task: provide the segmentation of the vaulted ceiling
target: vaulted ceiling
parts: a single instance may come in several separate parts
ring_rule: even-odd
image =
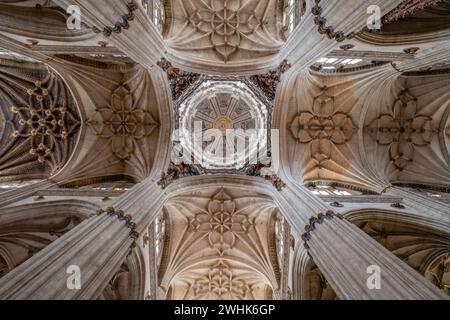
[[[216,177],[214,187],[178,194],[165,204],[156,230],[159,248],[156,274],[161,299],[259,299],[288,298],[291,294],[288,284],[291,247],[295,244],[289,225],[272,199],[255,191],[244,182],[231,186],[224,182],[226,174],[263,177],[280,190],[286,185],[278,175],[301,185],[339,185],[378,195],[394,184],[433,187],[448,192],[450,184],[450,111],[449,0],[435,1],[423,8],[414,1],[386,1],[383,10],[385,27],[380,31],[369,31],[332,1],[232,0],[107,1],[100,9],[98,2],[83,0],[0,0],[0,182],[52,179],[66,189],[89,192],[102,182],[120,181],[131,185],[149,178],[156,180],[163,174],[162,189],[181,176],[204,174]],[[217,166],[178,167],[168,158],[176,146],[170,139],[176,128],[192,132],[196,121],[201,121],[201,130],[216,128],[221,136],[228,129],[266,129],[264,148],[249,146],[250,152],[265,151],[270,159],[279,150],[280,171],[264,175],[260,167],[227,163]],[[448,263],[448,242],[425,231],[381,221],[358,221],[359,227],[438,285],[446,282],[449,274],[441,272]],[[0,228],[0,247],[16,256],[0,254],[0,277],[87,217],[68,214],[66,218],[45,216],[20,229],[15,221],[4,226],[18,231],[14,237]],[[108,284],[99,299],[120,299],[141,294],[144,288],[137,278],[142,257],[130,256]],[[333,299],[337,296],[318,268],[312,263],[307,270],[308,298]],[[67,4],[79,5],[85,13],[79,29],[67,29]],[[227,148],[227,142],[216,140],[202,147]],[[192,140],[179,138],[181,145],[191,147]],[[323,12],[314,6],[323,3]]]

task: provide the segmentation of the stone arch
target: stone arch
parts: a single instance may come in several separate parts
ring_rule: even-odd
[[[97,299],[100,300],[144,300],[145,284],[145,268],[144,259],[140,248],[136,247],[127,257],[126,259],[111,279],[106,285]]]
[[[90,202],[74,200],[61,200],[57,201],[44,202],[20,205],[6,208],[2,208],[2,212],[0,216],[0,253],[2,268],[2,276],[24,262],[35,254],[85,220],[92,216],[100,207]]]
[[[439,41],[447,38],[450,33],[450,23],[447,16],[450,12],[450,1],[442,0],[431,4],[422,8],[413,8],[410,3],[403,3],[382,18],[382,22],[383,26],[381,32],[370,32],[366,28],[355,37],[359,40],[376,45],[402,45],[424,43]],[[411,8],[404,8],[411,5]],[[417,5],[422,5],[418,1]]]
[[[270,242],[271,222],[274,205],[270,197],[246,190],[238,185],[231,183],[226,186],[213,188],[202,183],[197,186],[177,188],[176,195],[171,194],[165,205],[170,227],[170,240],[163,252],[168,252],[162,264],[165,270],[159,269],[161,281],[159,285],[169,291],[175,285],[183,290],[186,297],[207,299],[218,293],[207,290],[206,282],[218,285],[215,281],[221,277],[226,277],[234,287],[235,291],[225,293],[235,298],[239,297],[248,299],[256,297],[262,299],[268,296],[267,288],[255,287],[255,282],[264,283],[272,287],[272,292],[280,288],[272,264],[273,257],[263,254],[263,250],[253,247],[253,253],[245,253],[244,246],[259,243]],[[223,219],[225,225],[231,229],[222,232],[203,224],[212,219]],[[221,213],[214,211],[220,201],[228,209]],[[233,225],[227,225],[228,218],[223,216],[233,215]],[[189,258],[186,262],[180,257],[189,254]],[[255,210],[252,215],[250,207]]]

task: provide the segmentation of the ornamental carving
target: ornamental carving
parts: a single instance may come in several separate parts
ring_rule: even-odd
[[[130,1],[130,2],[126,4],[127,14],[123,15],[119,20],[115,22],[114,26],[105,26],[103,30],[103,35],[106,37],[110,37],[113,33],[118,34],[122,32],[122,30],[127,30],[130,26],[129,21],[133,21],[135,19],[135,15],[134,11],[138,10],[138,6],[134,1]],[[101,32],[98,28],[94,26],[93,28],[93,32],[97,33]]]
[[[75,130],[79,126],[79,122],[73,114],[67,108],[64,104],[57,105],[48,90],[49,84],[43,85],[41,81],[36,81],[34,87],[27,89],[27,98],[28,102],[27,106],[12,106],[10,109],[14,119],[12,123],[14,130],[12,134],[12,138],[23,138],[29,140],[30,144],[29,152],[38,162],[43,163],[48,159],[51,161],[54,146],[60,141],[66,140]]]
[[[207,275],[196,280],[191,286],[194,298],[198,299],[217,300],[245,300],[252,296],[252,287],[246,283],[246,281],[236,276],[231,267],[223,260],[219,260],[215,265],[209,268]]]
[[[91,125],[97,136],[108,140],[114,155],[121,160],[128,160],[133,155],[137,141],[150,136],[154,129],[158,127],[158,123],[154,119],[149,111],[135,104],[131,93],[125,86],[120,86],[114,92],[111,97],[111,102],[109,106],[97,110],[93,117],[88,123]]]
[[[420,114],[417,103],[418,99],[411,94],[408,90],[403,90],[392,106],[389,113],[379,115],[368,127],[369,134],[373,137],[379,145],[388,147],[390,159],[396,169],[402,171],[408,167],[408,165],[414,161],[414,157],[415,149],[429,145],[432,139],[437,132],[433,127],[432,118],[426,115]]]
[[[244,1],[240,0],[208,0],[178,1],[174,0],[172,4],[173,17],[171,31],[168,37],[169,46],[175,50],[190,51],[194,54],[199,51],[208,59],[216,59],[225,63],[239,59],[242,55],[249,59],[253,56],[267,56],[277,53],[282,45],[281,32],[277,27],[277,19],[275,12],[279,1],[271,0]]]
[[[269,167],[261,163],[258,163],[253,165],[248,165],[246,169],[246,173],[248,176],[261,177],[271,182],[274,187],[279,191],[282,191],[286,186],[285,182],[271,171]]]
[[[411,15],[418,11],[427,7],[435,5],[443,1],[444,0],[405,0],[398,6],[393,10],[386,15],[383,19],[383,23],[388,24],[386,23],[391,23]]]
[[[0,111],[0,130],[2,134],[0,138],[0,180],[18,180],[24,175],[28,179],[44,179],[60,170],[66,163],[75,147],[81,123],[76,106],[65,84],[53,73],[44,68],[22,69],[3,64],[0,68],[0,75],[3,84],[0,90],[0,105],[4,106]]]
[[[301,239],[304,241],[304,245],[305,249],[309,250],[310,248],[308,243],[311,239],[311,234],[316,228],[316,224],[321,224],[325,222],[326,220],[330,220],[336,217],[342,220],[344,217],[340,214],[330,210],[324,213],[319,213],[317,217],[312,216],[309,220],[309,225],[308,223],[305,227],[305,232],[301,235]]]
[[[236,208],[236,204],[232,198],[222,189],[209,203],[206,212],[197,214],[189,221],[190,226],[194,232],[205,234],[208,238],[209,244],[212,248],[216,249],[219,255],[223,255],[224,251],[234,247],[237,239],[244,234],[248,234],[254,227],[254,220],[245,214],[241,214]]]
[[[318,32],[321,34],[326,34],[330,39],[334,39],[338,42],[340,42],[344,41],[347,37],[343,31],[335,31],[334,27],[330,25],[328,27],[327,24],[327,20],[326,18],[322,16],[323,9],[320,5],[321,0],[315,0],[315,4],[311,10],[312,14],[315,16],[314,21],[317,26],[318,26]]]
[[[157,64],[163,71],[167,73],[168,78],[173,100],[177,100],[184,92],[200,78],[199,74],[183,71],[178,68],[173,67],[171,63],[164,58],[162,58]]]
[[[301,144],[309,144],[311,151],[311,157],[315,167],[321,168],[331,159],[333,146],[346,144],[353,136],[357,129],[350,115],[341,111],[337,111],[335,104],[334,97],[328,95],[325,88],[319,95],[315,97],[311,111],[307,110],[299,112],[290,124],[289,128],[294,138]]]
[[[171,161],[167,170],[161,174],[161,178],[157,183],[162,189],[166,189],[170,184],[179,179],[184,177],[200,175],[202,172],[192,165],[183,163],[176,164]]]
[[[450,297],[450,253],[447,253],[441,256],[440,256],[433,261],[427,268],[425,272],[425,277],[442,290]]]
[[[247,11],[241,1],[226,0],[222,1],[212,0],[209,4],[189,15],[188,21],[194,28],[204,35],[208,36],[214,49],[222,58],[224,62],[228,61],[230,56],[239,48],[242,39],[252,35],[264,22],[257,17],[255,12]]]
[[[124,221],[124,223],[125,227],[129,229],[129,237],[134,240],[133,244],[132,245],[133,249],[136,245],[136,241],[140,236],[139,232],[136,231],[137,225],[133,220],[133,216],[123,213],[125,212],[119,209],[115,209],[114,207],[108,207],[106,210],[100,209],[97,211],[97,215],[99,216],[103,214],[107,214],[110,217],[117,217],[120,221]]]
[[[278,67],[276,70],[273,70],[268,73],[260,75],[253,76],[250,78],[264,93],[271,101],[275,100],[276,91],[279,83],[280,83],[282,75],[288,70],[290,69],[291,65],[285,59]]]

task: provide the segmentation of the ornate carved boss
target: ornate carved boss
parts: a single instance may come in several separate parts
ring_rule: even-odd
[[[389,23],[394,22],[401,19],[413,14],[417,11],[436,4],[444,0],[405,0],[398,6],[393,10],[386,15],[383,19],[383,23]]]
[[[313,106],[311,111],[302,111],[297,114],[289,127],[292,134],[300,144],[309,144],[311,149],[311,156],[317,167],[321,168],[325,162],[331,159],[332,149],[333,145],[341,145],[347,143],[351,139],[355,132],[356,128],[350,115],[335,109],[334,97],[328,95],[325,88],[314,100]]]
[[[134,103],[131,92],[122,85],[113,92],[111,99],[111,105],[107,107],[99,109],[89,122],[97,135],[108,140],[111,145],[112,152],[121,160],[126,160],[130,158],[134,151],[136,142],[151,135],[152,131],[159,125],[153,118],[149,111],[141,108]]]
[[[429,145],[436,132],[432,124],[432,118],[428,116],[419,114],[417,102],[419,100],[413,96],[408,90],[403,90],[395,101],[388,114],[382,114],[378,117],[368,126],[369,134],[375,139],[378,144],[389,148],[390,159],[396,169],[403,171],[414,159],[414,153],[416,148]]]
[[[291,66],[286,59],[278,66],[278,68],[269,72],[265,74],[257,75],[250,78],[265,94],[272,102],[275,98],[277,87],[281,80],[282,75],[288,70],[289,70]]]

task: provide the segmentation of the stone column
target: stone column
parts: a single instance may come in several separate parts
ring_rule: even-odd
[[[318,197],[312,194],[304,187],[290,181],[282,191],[275,194],[275,201],[282,205],[280,209],[291,224],[294,233],[299,235],[313,260],[338,294],[339,298],[346,299],[446,299],[445,295],[421,275],[353,224],[347,221],[340,215],[335,213]],[[379,267],[381,279],[381,289],[369,289],[367,282],[371,274],[367,269],[372,266]],[[320,214],[311,214],[315,210],[319,210]]]
[[[155,179],[149,179],[131,189],[117,200],[112,208],[100,211],[51,244],[21,265],[9,273],[0,280],[0,299],[93,299],[97,297],[131,251],[140,235],[156,216],[160,210],[165,199],[165,191],[158,186]],[[67,273],[69,266],[79,267],[81,279],[81,288],[77,290],[70,290],[67,285],[67,280],[72,275]]]
[[[384,0],[362,1],[318,0],[310,2],[314,6],[317,1],[319,6],[307,8],[307,12],[286,43],[281,51],[280,56],[281,60],[287,59],[292,66],[290,72],[296,72],[308,67],[313,64],[318,59],[325,56],[331,51],[340,45],[345,44],[344,40],[353,32],[357,32],[366,26],[369,15],[367,12],[369,5],[375,5],[380,7],[382,15],[390,11],[404,0]]]
[[[302,238],[305,246],[314,261],[341,299],[360,300],[358,299],[397,300],[447,299],[447,297],[436,287],[405,263],[394,255],[357,227],[331,211],[329,211],[310,219],[310,224],[306,226]],[[380,286],[376,287],[375,273],[379,271]]]

